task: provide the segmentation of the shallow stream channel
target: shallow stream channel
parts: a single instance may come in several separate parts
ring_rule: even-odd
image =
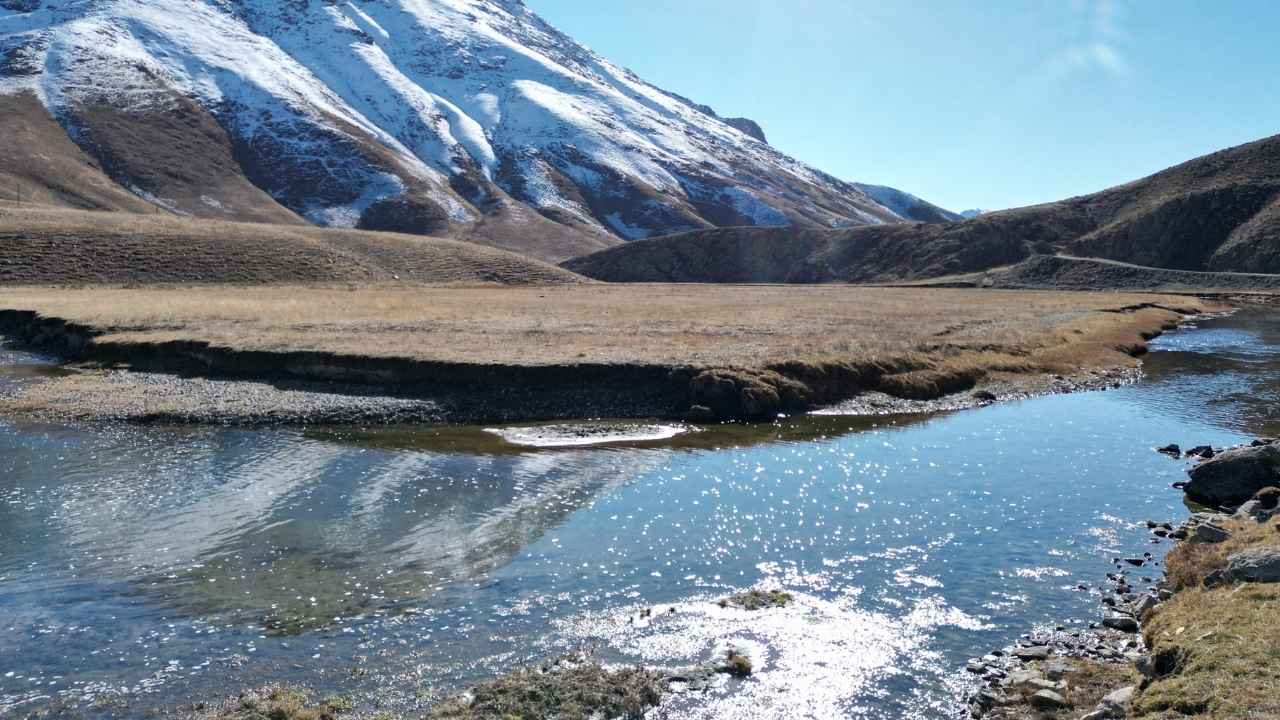
[[[1166,334],[1153,343],[1142,381],[1119,389],[1042,397],[934,416],[785,418],[772,425],[712,427],[673,435],[669,428],[644,427],[645,440],[629,441],[621,431],[554,434],[544,448],[514,443],[545,434],[480,428],[278,429],[33,424],[0,419],[0,717],[66,707],[90,717],[130,717],[279,680],[354,699],[357,706],[410,715],[478,680],[572,651],[591,652],[605,662],[672,667],[704,662],[733,644],[750,655],[755,673],[703,692],[673,695],[653,717],[708,718],[937,718],[964,713],[965,662],[1042,624],[1083,627],[1099,618],[1099,588],[1115,557],[1161,553],[1142,521],[1181,520],[1189,512],[1171,483],[1184,479],[1185,464],[1152,451],[1166,443],[1228,445],[1280,430],[1280,317],[1249,310]],[[54,371],[46,359],[0,348],[0,394]],[[795,597],[787,607],[753,611],[718,605],[717,599],[748,588],[784,589]]]

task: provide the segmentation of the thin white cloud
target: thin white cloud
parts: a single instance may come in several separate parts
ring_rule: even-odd
[[[1074,45],[1063,50],[1050,62],[1051,68],[1061,73],[1093,69],[1099,69],[1117,77],[1126,77],[1132,72],[1128,61],[1116,46],[1100,41],[1089,43]]]
[[[1052,74],[1061,75],[1098,71],[1116,78],[1128,77],[1131,73],[1132,67],[1125,54],[1123,47],[1128,37],[1123,25],[1125,8],[1116,0],[1076,0],[1071,4],[1076,16],[1073,23],[1066,23],[1074,37],[1067,38],[1065,47],[1052,54],[1046,64]]]

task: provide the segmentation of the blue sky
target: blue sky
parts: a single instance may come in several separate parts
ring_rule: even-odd
[[[759,121],[776,147],[844,179],[892,185],[951,209],[1012,207],[1088,193],[1136,178],[1213,150],[1280,133],[1280,3],[1268,1],[1215,2],[1155,0],[934,1],[878,0],[525,0],[528,6],[574,38],[659,86],[712,106],[723,116],[743,115]]]

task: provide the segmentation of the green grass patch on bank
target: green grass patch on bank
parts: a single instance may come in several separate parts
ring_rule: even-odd
[[[1192,717],[1210,720],[1280,718],[1280,602],[1280,585],[1252,583],[1233,584],[1206,590],[1205,577],[1227,566],[1229,558],[1251,548],[1280,545],[1280,521],[1260,523],[1248,518],[1232,518],[1221,523],[1231,536],[1221,543],[1182,541],[1165,557],[1166,579],[1177,594],[1159,606],[1143,625],[1143,634],[1150,651],[1151,677],[1139,688],[1129,717],[1139,720],[1169,720]]]
[[[1280,718],[1280,585],[1248,583],[1209,589],[1201,587],[1204,575],[1222,566],[1227,556],[1252,545],[1275,544],[1277,533],[1274,526],[1245,522],[1232,527],[1236,532],[1228,547],[1199,547],[1183,542],[1167,562],[1172,572],[1178,573],[1183,589],[1156,611],[1143,628],[1156,677],[1137,695],[1131,717],[1143,720],[1168,720],[1190,716],[1210,720],[1246,718]]]

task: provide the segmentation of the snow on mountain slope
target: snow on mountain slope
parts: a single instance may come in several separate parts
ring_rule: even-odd
[[[466,236],[504,246],[519,245],[522,232],[554,236],[555,240],[528,251],[553,260],[631,239],[712,226],[737,225],[839,227],[899,221],[899,214],[868,193],[790,158],[689,101],[654,87],[574,42],[514,0],[0,0],[0,95],[34,92],[71,137],[121,185],[175,212],[216,217],[296,213],[318,224]]]
[[[872,198],[906,220],[929,222],[949,222],[963,219],[962,215],[939,207],[909,193],[886,186],[855,183],[855,186]]]

